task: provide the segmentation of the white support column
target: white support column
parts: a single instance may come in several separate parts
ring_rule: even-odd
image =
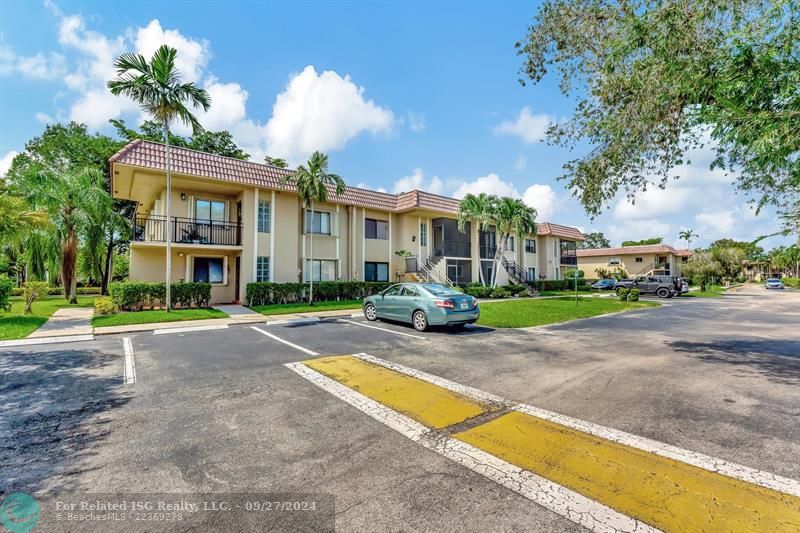
[[[277,209],[276,208],[276,192],[274,189],[271,193],[270,214],[270,248],[269,271],[270,275],[269,278],[270,282],[274,282],[275,264],[275,244],[276,236],[275,225]]]
[[[339,204],[336,204],[335,211],[335,226],[334,226],[336,234],[335,240],[336,252],[336,259],[337,277],[342,277],[340,258],[340,233],[339,229],[340,223],[340,208]]]
[[[421,232],[422,220],[421,216],[418,216],[417,233],[418,252],[417,256],[418,260],[419,261],[421,257],[421,237],[422,233]]]
[[[392,234],[392,214],[390,211],[388,221],[388,256],[389,280],[391,280],[391,276],[393,268]]]
[[[253,250],[252,279],[254,283],[257,279],[258,241],[258,219],[259,213],[258,209],[259,205],[259,190],[256,186],[254,190],[254,220],[253,243]]]
[[[361,273],[361,281],[365,281],[364,265],[365,261],[365,229],[366,209],[362,207],[362,215],[361,238],[361,247],[362,251],[361,256],[361,261],[359,266],[359,270]]]

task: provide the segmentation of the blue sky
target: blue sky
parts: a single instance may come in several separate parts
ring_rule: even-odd
[[[547,123],[570,115],[574,101],[562,96],[553,77],[535,86],[523,87],[517,82],[520,59],[513,48],[537,9],[534,2],[391,3],[325,2],[262,3],[248,2],[9,2],[2,3],[0,21],[0,174],[29,138],[40,133],[47,122],[75,119],[109,134],[108,118],[123,118],[136,125],[143,115],[131,102],[108,95],[103,83],[114,73],[110,63],[121,52],[134,50],[149,55],[163,41],[179,49],[179,66],[184,76],[205,87],[212,96],[212,109],[200,119],[209,130],[228,129],[256,161],[268,154],[300,163],[315,148],[330,154],[331,168],[349,183],[394,192],[416,188],[453,196],[482,191],[519,196],[539,210],[540,219],[604,232],[614,245],[625,239],[662,235],[667,243],[681,245],[676,236],[682,228],[693,227],[702,237],[693,247],[721,237],[749,239],[778,230],[778,223],[772,210],[756,216],[722,173],[708,171],[709,151],[695,153],[691,167],[675,170],[684,177],[663,191],[653,188],[631,205],[623,198],[615,199],[602,216],[592,222],[557,178],[564,162],[578,154],[541,142]],[[784,241],[775,237],[766,242],[768,247]]]

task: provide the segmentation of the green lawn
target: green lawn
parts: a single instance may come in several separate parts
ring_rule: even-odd
[[[162,322],[171,322],[220,318],[226,318],[228,314],[216,309],[180,309],[168,313],[166,310],[150,310],[130,312],[119,312],[111,315],[99,316],[95,316],[92,320],[93,327],[117,326],[139,324],[146,324]]]
[[[558,291],[552,290],[554,291],[539,291],[538,294],[540,296],[574,296],[576,291],[562,290]],[[579,296],[598,296],[603,294],[607,294],[607,292],[595,291],[578,291]]]
[[[659,306],[659,303],[642,301],[629,303],[623,303],[616,299],[596,298],[579,298],[577,307],[574,298],[562,298],[511,300],[506,302],[486,303],[480,306],[481,314],[478,324],[490,327],[507,328],[514,328],[536,326],[567,321],[579,318],[585,318],[615,312]]]
[[[707,285],[705,291],[690,291],[682,295],[681,297],[701,297],[705,298],[712,297],[718,297],[722,296],[725,292],[725,288],[719,285]]]
[[[0,311],[0,340],[20,339],[26,337],[41,326],[57,309],[70,306],[63,297],[52,297],[45,300],[33,302],[31,315],[23,315],[24,303],[21,299],[13,298],[11,310],[7,312]],[[77,307],[92,307],[95,296],[79,296]]]
[[[360,309],[363,302],[362,300],[341,300],[339,301],[328,301],[316,302],[312,307],[306,303],[275,304],[259,306],[250,306],[254,311],[266,315],[275,315],[296,313],[320,311],[351,309]]]

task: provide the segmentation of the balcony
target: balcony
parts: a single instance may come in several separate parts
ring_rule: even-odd
[[[573,255],[561,255],[560,262],[561,265],[569,265],[573,266],[577,265],[577,256]]]
[[[441,255],[448,257],[471,257],[471,243],[468,241],[462,241],[444,240],[441,246],[442,253]]]
[[[135,242],[166,242],[167,232],[171,232],[171,242],[179,244],[204,245],[241,246],[241,223],[226,222],[178,217],[172,217],[172,222],[168,225],[166,217],[152,215],[145,217],[134,217],[131,240]]]

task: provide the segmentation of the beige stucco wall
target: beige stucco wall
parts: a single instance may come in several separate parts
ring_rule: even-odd
[[[598,278],[597,269],[613,271],[616,267],[624,270],[631,276],[641,275],[650,271],[659,256],[666,256],[668,264],[671,266],[671,274],[679,276],[681,271],[681,258],[670,254],[664,254],[642,253],[638,254],[623,254],[586,257],[578,257],[578,267],[582,270],[588,278]],[[610,257],[618,257],[621,264],[617,266],[608,264]],[[641,262],[636,262],[637,257],[643,258]]]

